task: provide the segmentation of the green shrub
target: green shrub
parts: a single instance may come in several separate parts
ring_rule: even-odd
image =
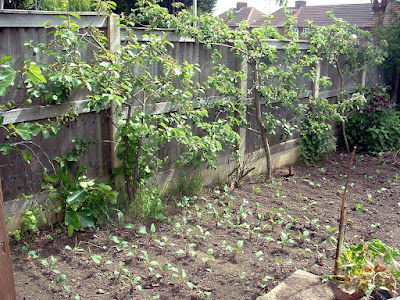
[[[299,140],[300,150],[300,158],[303,162],[307,164],[314,163],[324,158],[331,152],[335,150],[336,146],[336,139],[332,133],[332,129],[330,124],[326,123],[313,122],[309,120],[305,120],[302,127],[301,135],[302,139]]]
[[[388,151],[393,151],[398,149],[400,145],[399,141],[400,137],[400,116],[399,112],[391,111],[387,111],[383,112],[377,112],[370,116],[365,113],[359,112],[350,116],[347,121],[347,125],[346,129],[348,137],[349,143],[352,146],[357,146],[358,150],[374,153]]]
[[[356,113],[349,116],[346,125],[346,130],[350,146],[356,146],[360,151],[364,151],[372,153],[397,150],[400,145],[399,141],[400,137],[400,114],[393,109],[390,103],[390,97],[385,88],[383,87],[375,87],[371,89],[364,89],[367,101],[364,107]]]

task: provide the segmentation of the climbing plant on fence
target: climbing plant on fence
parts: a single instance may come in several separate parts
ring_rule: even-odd
[[[270,43],[268,39],[280,37],[276,30],[266,24],[261,27],[250,30],[248,25],[243,21],[236,30],[232,30],[221,20],[214,18],[210,15],[203,15],[199,18],[195,18],[188,11],[181,11],[176,16],[172,16],[154,3],[150,3],[150,5],[141,7],[133,17],[136,22],[148,24],[151,29],[158,26],[171,27],[184,36],[192,38],[197,42],[204,44],[208,48],[214,50],[214,58],[222,55],[219,50],[222,46],[229,49],[245,64],[245,70],[232,70],[228,66],[220,64],[215,68],[217,76],[223,77],[222,83],[230,82],[234,83],[240,81],[240,76],[248,76],[246,80],[248,84],[247,89],[238,94],[233,94],[237,90],[231,85],[221,85],[218,91],[224,95],[228,95],[249,109],[247,113],[251,114],[253,109],[257,126],[255,130],[261,136],[266,162],[266,179],[270,180],[272,175],[271,156],[269,135],[274,134],[278,127],[284,128],[286,134],[290,134],[294,129],[293,120],[287,120],[278,117],[277,111],[284,108],[297,112],[296,104],[299,92],[303,88],[297,86],[296,76],[300,74],[303,67],[309,63],[306,56],[302,55],[294,28],[294,19],[289,15],[286,23],[287,35],[282,57],[279,56],[277,51]],[[251,124],[247,123],[246,128],[253,131]]]
[[[161,168],[164,161],[158,158],[158,152],[167,143],[176,142],[182,150],[177,163],[183,165],[192,164],[195,168],[204,163],[213,168],[218,152],[225,147],[236,147],[240,141],[239,136],[233,129],[237,119],[231,118],[232,122],[210,117],[209,108],[224,113],[228,118],[238,110],[227,101],[222,101],[209,104],[203,100],[207,86],[193,81],[194,76],[200,71],[198,66],[187,62],[179,63],[172,57],[169,51],[172,45],[166,38],[150,34],[146,36],[147,42],[139,42],[133,31],[128,31],[129,41],[115,52],[108,49],[107,40],[101,32],[93,28],[82,30],[73,19],[80,16],[74,14],[66,19],[54,32],[54,40],[48,44],[28,45],[37,57],[53,57],[53,63],[27,64],[22,71],[14,71],[9,64],[10,58],[3,59],[2,92],[6,94],[8,85],[13,85],[15,74],[23,75],[27,105],[53,105],[68,102],[71,91],[81,90],[87,94],[87,107],[97,112],[108,109],[112,105],[120,108],[112,120],[119,133],[117,154],[121,161],[121,166],[113,170],[114,175],[124,175],[124,186],[129,203],[133,203],[139,190],[150,182],[155,172]],[[95,180],[88,179],[78,171],[76,177],[67,169],[64,158],[56,158],[57,167],[49,160],[52,170],[44,170],[45,182],[44,188],[51,191],[52,198],[60,198],[66,212],[65,219],[70,235],[74,230],[93,226],[99,215],[95,210],[100,207],[99,202],[108,200],[115,205],[116,193],[111,191],[111,187]],[[42,132],[45,139],[58,133],[60,123],[65,122],[65,118],[59,118],[45,124],[33,123],[21,123],[3,128],[9,131],[9,136],[15,136],[23,140],[11,143],[7,142],[1,145],[3,154],[7,154],[12,150],[18,150],[26,161],[30,162],[35,152],[25,141],[30,141],[32,135],[37,135]],[[82,58],[81,51],[86,46],[93,47],[92,60],[87,61]],[[165,111],[156,109],[166,102],[170,108]],[[162,69],[162,74],[153,74],[151,69]],[[74,119],[73,110],[68,120]]]
[[[353,109],[362,105],[365,101],[361,95],[357,93],[353,95],[349,94],[345,89],[345,75],[348,74],[356,83],[360,72],[365,72],[371,67],[381,63],[383,60],[383,54],[381,49],[372,43],[372,38],[370,33],[350,24],[346,21],[336,18],[332,12],[328,12],[328,17],[332,20],[333,24],[326,26],[318,26],[312,21],[308,22],[309,31],[303,35],[310,41],[310,48],[308,52],[310,58],[318,64],[322,60],[326,61],[336,69],[339,77],[340,91],[338,98],[338,103],[331,104],[325,99],[318,99],[319,92],[319,88],[325,86],[330,83],[329,78],[325,77],[321,79],[316,77],[317,75],[315,67],[310,78],[314,81],[318,81],[322,84],[317,84],[317,94],[312,101],[306,116],[306,120],[300,130],[303,140],[301,144],[303,148],[303,152],[307,157],[303,157],[305,161],[313,162],[313,157],[317,158],[333,148],[331,144],[326,142],[326,140],[333,139],[331,127],[327,122],[332,120],[341,122],[344,142],[348,153],[350,151],[347,139],[346,130],[346,117]],[[316,153],[307,153],[307,147],[313,144],[315,149],[321,149]],[[319,103],[315,105],[311,104],[315,101]]]

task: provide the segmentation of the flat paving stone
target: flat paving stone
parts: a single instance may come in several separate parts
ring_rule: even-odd
[[[277,286],[264,296],[257,297],[257,300],[327,300],[335,300],[334,291],[334,286],[330,283],[321,283],[321,277],[301,270],[297,270],[284,281]]]

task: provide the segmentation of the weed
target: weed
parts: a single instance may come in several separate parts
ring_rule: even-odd
[[[164,210],[164,205],[160,197],[159,191],[154,185],[149,187],[144,187],[138,191],[134,205],[131,208],[132,214],[141,218],[150,218],[163,219],[165,218],[163,214]]]
[[[173,188],[169,190],[168,194],[166,197],[170,199],[178,199],[178,200],[184,197],[184,196],[188,197],[192,197],[200,192],[203,186],[203,180],[200,174],[198,172],[188,176],[186,173],[181,173],[178,178]]]

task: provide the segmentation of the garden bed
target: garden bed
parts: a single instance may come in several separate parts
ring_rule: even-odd
[[[219,187],[213,188],[194,199],[185,198],[176,214],[171,212],[165,221],[146,221],[124,222],[116,226],[101,226],[99,230],[76,233],[69,239],[65,231],[47,229],[34,239],[23,242],[11,241],[15,277],[18,299],[79,299],[106,299],[156,299],[158,294],[159,299],[253,299],[268,291],[299,268],[318,275],[333,273],[340,205],[350,157],[343,154],[333,154],[330,159],[315,166],[297,165],[293,167],[294,175],[289,177],[287,169],[276,170],[272,184],[264,184],[262,176],[246,179],[240,187],[232,191]],[[357,243],[361,240],[371,240],[377,237],[392,247],[400,248],[400,189],[400,164],[394,160],[393,152],[376,157],[357,155],[354,170],[350,179],[351,187],[348,193],[348,217],[345,241]]]

